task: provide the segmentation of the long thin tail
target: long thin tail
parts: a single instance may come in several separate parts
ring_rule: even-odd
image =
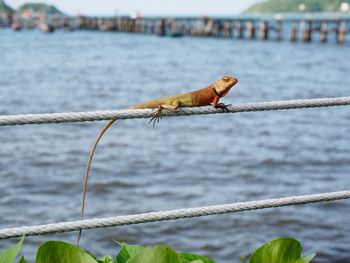
[[[81,215],[80,219],[82,220],[84,219],[84,215],[86,198],[87,189],[89,172],[92,159],[95,152],[97,146],[100,140],[109,127],[116,121],[116,119],[112,119],[105,125],[99,134],[91,150],[89,155],[84,177],[83,186],[82,198]],[[80,230],[78,236],[77,242],[77,246],[79,245],[80,237],[81,239],[82,230]]]

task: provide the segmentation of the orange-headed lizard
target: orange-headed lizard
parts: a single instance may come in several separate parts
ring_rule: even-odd
[[[153,126],[161,117],[161,113],[163,109],[172,110],[176,110],[181,107],[193,107],[211,105],[215,108],[220,108],[224,110],[228,110],[226,105],[222,103],[219,103],[220,98],[224,97],[238,81],[235,77],[229,76],[224,76],[206,88],[191,92],[164,98],[157,99],[141,104],[130,107],[127,109],[157,109],[154,115],[149,122],[153,122]],[[101,138],[106,131],[117,119],[111,119],[103,128],[99,134],[90,152],[84,178],[82,199],[81,216],[82,221],[84,217],[85,204],[89,171],[93,155],[98,144]],[[77,243],[78,245],[81,235],[81,230],[80,230]]]

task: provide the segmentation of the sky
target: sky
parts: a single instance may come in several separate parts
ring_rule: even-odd
[[[40,2],[54,5],[65,13],[72,15],[82,14],[89,15],[101,15],[130,14],[135,12],[139,12],[144,15],[226,15],[239,14],[254,3],[261,1],[262,0],[37,0],[5,0],[6,3],[15,8],[26,2]]]

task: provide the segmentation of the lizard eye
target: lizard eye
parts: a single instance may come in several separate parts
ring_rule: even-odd
[[[225,76],[225,78],[224,76],[222,80],[226,82],[230,81],[229,80],[229,78]]]

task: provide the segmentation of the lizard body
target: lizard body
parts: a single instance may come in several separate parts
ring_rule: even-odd
[[[194,107],[212,105],[216,108],[220,108],[227,111],[226,105],[219,103],[219,99],[225,96],[238,81],[237,79],[231,76],[224,76],[206,88],[191,92],[180,94],[173,96],[152,100],[148,102],[129,107],[128,109],[158,109],[154,117],[151,118],[150,122],[153,122],[153,126],[161,117],[161,112],[163,109],[176,110],[180,107]],[[81,213],[81,220],[83,220],[84,216],[85,205],[87,186],[89,171],[93,155],[100,140],[106,131],[117,119],[111,119],[103,128],[99,134],[90,152],[84,178]],[[78,237],[77,244],[78,246],[82,229],[81,231],[80,229]]]
[[[194,107],[199,106],[208,105],[213,102],[216,95],[211,89],[211,86],[197,91],[180,94],[173,96],[152,100],[148,102],[130,107],[128,109],[152,109],[157,108],[160,106],[167,109],[173,109],[181,107]]]

